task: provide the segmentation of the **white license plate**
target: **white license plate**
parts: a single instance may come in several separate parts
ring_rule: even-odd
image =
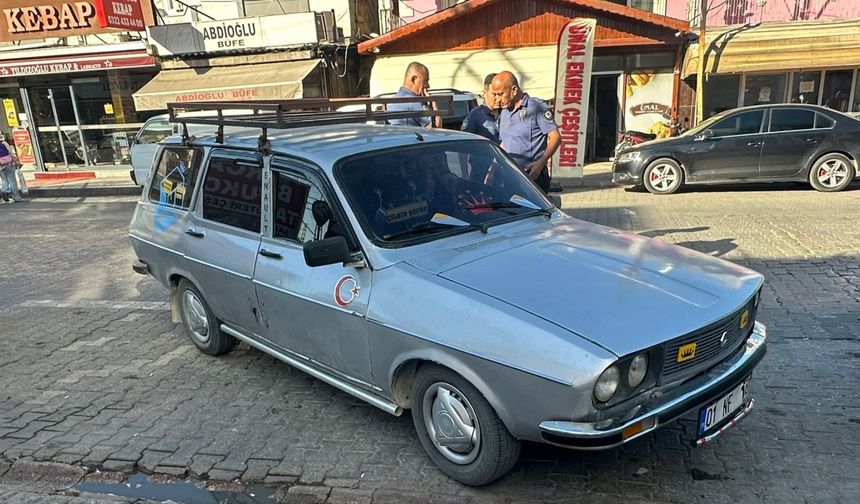
[[[746,378],[741,384],[724,396],[713,403],[701,409],[699,415],[699,435],[703,434],[718,424],[727,417],[736,412],[747,401],[749,384],[750,378]]]

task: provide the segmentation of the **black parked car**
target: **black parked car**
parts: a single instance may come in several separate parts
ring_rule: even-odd
[[[813,105],[780,104],[746,107],[723,112],[706,120],[694,128],[677,137],[643,143],[622,151],[613,164],[613,182],[644,187],[653,194],[672,194],[685,184],[721,182],[769,182],[806,181],[819,191],[832,192],[844,189],[856,177],[860,152],[860,121],[833,110]]]

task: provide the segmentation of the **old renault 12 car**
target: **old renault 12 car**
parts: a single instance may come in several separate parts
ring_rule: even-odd
[[[672,194],[687,184],[703,184],[733,182],[806,182],[819,191],[833,192],[845,189],[857,175],[860,156],[860,121],[834,110],[814,105],[790,104],[776,104],[747,107],[726,111],[709,118],[680,136],[642,143],[621,151],[613,165],[613,183],[643,187],[653,194]]]
[[[704,444],[720,435],[751,411],[750,378],[765,353],[766,329],[756,318],[763,281],[761,274],[720,259],[630,233],[585,222],[565,215],[535,187],[496,145],[474,135],[454,131],[364,124],[368,116],[385,119],[415,112],[372,112],[369,99],[367,114],[328,112],[344,104],[320,100],[254,104],[258,115],[189,118],[171,108],[173,121],[216,124],[220,131],[212,136],[175,136],[163,140],[129,228],[137,272],[151,275],[169,289],[173,320],[183,324],[192,342],[205,354],[222,355],[240,340],[396,416],[410,408],[417,435],[430,458],[449,476],[468,485],[483,485],[504,475],[517,461],[522,440],[593,451],[620,446],[687,414],[696,415],[698,429],[691,442]],[[184,104],[189,109],[238,107],[217,104]],[[224,133],[223,126],[244,126],[248,129]]]

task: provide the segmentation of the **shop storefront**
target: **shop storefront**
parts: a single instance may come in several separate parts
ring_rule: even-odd
[[[145,43],[126,34],[116,35],[124,29],[142,30],[151,19],[150,7],[134,0],[87,0],[72,2],[57,0],[10,0],[4,3],[0,20],[0,41],[47,39],[42,43],[0,46],[0,97],[5,108],[0,127],[6,133],[25,129],[34,155],[34,164],[41,169],[52,170],[75,166],[118,165],[127,163],[131,138],[151,113],[141,113],[135,109],[131,95],[157,74],[156,60],[147,53]],[[90,39],[92,34],[102,34],[100,38]]]
[[[402,83],[404,70],[410,61],[419,61],[429,68],[432,88],[449,88],[480,93],[487,73],[511,70],[518,78],[522,88],[532,96],[550,101],[556,94],[556,65],[560,30],[572,19],[587,18],[596,19],[590,89],[586,161],[609,158],[617,140],[619,130],[634,129],[667,135],[670,120],[676,113],[676,99],[684,39],[675,34],[689,32],[688,22],[605,2],[599,5],[587,0],[543,0],[507,3],[500,0],[470,0],[358,45],[359,52],[373,57],[370,85],[370,95],[396,91]]]
[[[319,43],[328,36],[319,23],[321,13],[303,12],[299,13],[218,20],[211,20],[153,26],[148,29],[149,51],[158,57],[162,70],[158,76],[133,95],[137,110],[166,110],[167,104],[191,101],[234,101],[292,99],[330,96],[330,75],[320,54]]]
[[[708,34],[705,61],[705,80],[703,101],[705,118],[725,110],[741,106],[774,103],[804,103],[821,105],[843,112],[860,113],[860,20],[774,23],[751,26],[726,27]],[[697,48],[694,44],[687,52],[683,73],[684,78],[694,79],[698,65]]]

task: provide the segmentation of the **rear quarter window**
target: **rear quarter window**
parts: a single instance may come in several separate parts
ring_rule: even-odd
[[[154,203],[165,206],[182,209],[189,209],[193,190],[198,174],[202,153],[201,149],[182,147],[167,147],[161,150],[159,160],[156,166],[149,192],[149,200]]]

